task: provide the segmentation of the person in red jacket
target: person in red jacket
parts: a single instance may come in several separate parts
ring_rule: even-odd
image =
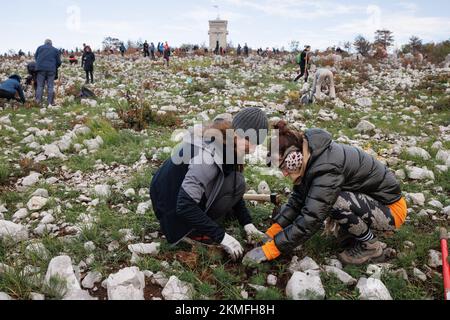
[[[69,61],[70,65],[76,65],[78,64],[78,60],[75,55],[74,53],[71,53],[69,57]]]

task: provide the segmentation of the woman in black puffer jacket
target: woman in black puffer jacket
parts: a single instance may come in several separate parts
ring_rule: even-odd
[[[94,83],[94,79],[93,75],[94,69],[95,55],[92,51],[92,49],[88,46],[87,46],[83,54],[82,59],[82,68],[83,66],[86,73],[86,84],[89,84],[89,82]]]
[[[281,210],[271,228],[266,233],[267,237],[265,246],[255,249],[246,255],[245,262],[259,262],[274,260],[283,254],[287,254],[310,238],[319,231],[325,221],[337,223],[342,233],[356,240],[354,246],[339,254],[341,261],[347,264],[363,264],[382,255],[385,244],[378,241],[372,231],[390,231],[401,227],[406,219],[407,211],[406,202],[402,195],[400,186],[393,173],[383,164],[358,148],[336,143],[328,132],[318,129],[309,130],[304,133],[288,129],[286,123],[282,121],[275,126],[279,133],[275,138],[279,145],[279,153],[271,155],[272,164],[276,163],[286,177],[290,177],[294,182],[293,192],[288,202]]]

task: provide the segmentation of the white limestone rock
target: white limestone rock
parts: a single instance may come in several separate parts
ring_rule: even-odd
[[[392,300],[390,293],[382,281],[378,279],[374,278],[367,278],[369,279],[363,277],[359,280],[357,284],[357,288],[360,293],[360,300]]]
[[[295,272],[292,276],[288,283],[286,287],[286,295],[289,299],[296,300],[323,300],[325,297],[325,291],[323,286],[319,275],[315,274],[309,274],[301,272]]]
[[[144,300],[145,277],[143,273],[136,267],[129,267],[121,270],[115,274],[111,274],[108,278],[106,284],[107,284],[108,298],[110,300]]]
[[[176,276],[172,276],[164,288],[162,292],[162,296],[163,296],[165,300],[171,300],[184,301],[193,299],[194,290],[192,285],[183,281],[179,280]]]

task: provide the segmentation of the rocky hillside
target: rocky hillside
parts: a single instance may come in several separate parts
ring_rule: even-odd
[[[42,109],[0,101],[0,299],[298,299],[443,299],[442,263],[439,251],[439,226],[449,227],[450,216],[450,70],[424,64],[406,67],[394,59],[383,61],[336,60],[338,100],[325,101],[306,107],[299,105],[299,86],[291,81],[297,70],[290,56],[271,58],[251,57],[246,59],[199,57],[175,58],[171,66],[137,57],[98,56],[96,64],[96,83],[88,87],[97,95],[96,99],[78,99],[84,73],[79,66],[63,65],[57,85],[57,105]],[[197,123],[207,121],[222,113],[235,113],[245,106],[255,106],[263,108],[274,122],[282,117],[299,129],[317,127],[328,129],[337,141],[361,148],[388,165],[400,180],[410,208],[406,225],[396,233],[379,235],[391,250],[387,261],[359,267],[343,266],[336,260],[337,246],[333,238],[316,236],[289,257],[251,269],[230,261],[221,251],[187,245],[171,248],[159,232],[159,225],[153,213],[148,190],[152,175],[180,140],[178,129],[185,129]],[[291,185],[278,172],[267,170],[262,161],[264,147],[250,161],[245,172],[249,188],[259,193],[276,192],[288,196]],[[260,230],[269,227],[273,206],[250,203],[250,208]],[[0,58],[0,79],[26,70],[26,60]],[[228,232],[244,242],[244,234],[237,224],[227,226]],[[330,60],[317,59],[317,66]]]

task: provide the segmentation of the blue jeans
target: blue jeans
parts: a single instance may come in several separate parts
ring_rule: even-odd
[[[54,103],[54,82],[56,74],[56,72],[50,71],[39,71],[37,74],[37,83],[36,98],[36,102],[40,104],[42,101],[45,83],[47,82],[48,90],[48,95],[47,100],[49,105]]]

